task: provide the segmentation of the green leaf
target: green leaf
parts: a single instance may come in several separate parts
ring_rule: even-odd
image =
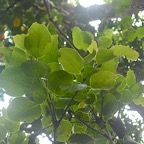
[[[51,38],[51,42],[48,43],[45,49],[45,55],[43,57],[39,58],[39,60],[44,62],[48,64],[49,63],[54,62],[58,62],[59,53],[58,52],[58,35],[52,35]]]
[[[41,62],[36,61],[32,60],[34,61],[27,61],[21,65],[22,69],[27,76],[37,78],[37,79],[48,76],[50,69],[51,68],[47,67],[49,66]]]
[[[129,31],[128,29],[127,35],[127,39],[129,42],[133,42],[136,37],[136,35],[135,30],[131,29]]]
[[[129,47],[129,46],[116,45],[112,47],[111,50],[113,50],[114,55],[119,56],[126,56],[127,59],[133,61],[137,60],[137,59],[139,56],[138,52],[137,52]]]
[[[14,36],[13,40],[14,38],[15,47],[17,47],[21,49],[25,50],[24,42],[25,40],[25,36],[27,35],[24,34],[19,35]]]
[[[92,40],[92,41],[91,45],[86,49],[91,53],[95,52],[93,51],[98,51],[98,49],[96,41]]]
[[[23,144],[23,143],[25,140],[25,133],[23,132],[18,132],[20,133],[12,134],[12,136],[10,138],[10,143],[13,144]]]
[[[67,71],[60,70],[58,71],[56,71],[51,74],[48,79],[48,86],[49,90],[50,90],[54,93],[58,95],[63,95],[69,90],[65,89],[67,90],[64,90],[61,88],[68,85],[71,85],[73,81],[73,79],[72,75],[66,72]]]
[[[31,122],[36,119],[38,119],[41,114],[41,108],[39,104],[34,104],[36,103],[31,102],[24,97],[17,97],[19,98],[14,98],[9,105],[7,109],[7,113],[9,118],[13,121],[19,122],[22,121]]]
[[[135,75],[133,71],[129,69],[127,72],[126,81],[127,85],[130,86],[134,84],[135,82],[136,84],[136,79]]]
[[[103,111],[103,115],[108,118],[109,117],[114,114],[117,110],[118,106],[118,103],[114,95],[112,94],[106,94],[105,96],[104,94],[103,103],[103,109],[102,109]],[[101,104],[100,102],[100,106],[101,108]]]
[[[103,64],[101,63],[109,62],[107,61],[111,60],[116,57],[113,53],[114,52],[110,49],[101,49],[97,52],[96,56],[96,60],[98,65]]]
[[[57,138],[56,136],[57,141],[62,142],[64,142],[68,140],[70,136],[72,131],[72,127],[71,123],[67,120],[65,120],[63,119],[57,129]]]
[[[98,41],[99,48],[105,49],[110,47],[112,43],[112,38],[107,36],[101,36],[98,40]]]
[[[12,66],[21,65],[21,62],[22,64],[25,60],[26,62],[26,55],[24,51],[18,48],[15,47],[11,48],[7,49],[9,48],[2,48],[0,49],[0,53],[4,55],[2,59],[3,59],[3,60],[8,66]]]
[[[11,133],[15,132],[19,130],[19,123],[14,122],[7,119],[4,119],[4,124],[6,129]]]
[[[124,103],[127,104],[131,103],[132,101],[132,94],[128,89],[124,89],[120,91],[121,96],[119,100]]]
[[[0,126],[0,142],[1,142],[5,139],[6,135],[7,132],[5,127],[1,125]]]
[[[136,83],[130,87],[130,90],[132,94],[133,99],[136,99],[142,95],[143,91],[143,85],[140,83]]]
[[[114,87],[117,83],[116,79],[117,80],[118,79],[118,75],[113,73],[109,71],[100,71],[96,73],[91,76],[90,80],[90,84],[92,88],[101,89],[110,89]]]
[[[74,128],[74,133],[85,133],[87,129],[88,128],[84,125],[79,123],[75,123],[77,124],[74,124],[73,130]]]
[[[142,105],[140,106],[144,107],[144,98],[142,94],[141,96],[136,99],[133,100],[133,102],[137,105]]]
[[[102,64],[101,68],[100,69],[100,70],[109,71],[114,72],[112,73],[117,73],[118,62],[118,58],[114,58],[114,59],[108,61]]]
[[[29,77],[24,74],[23,70],[19,67],[12,67],[8,68],[2,71],[1,75],[0,76],[0,87],[4,88],[7,94],[11,96],[23,96],[21,95],[25,94],[25,90],[29,88],[31,85],[33,80],[31,80],[33,79]]]
[[[61,55],[62,56],[58,59],[59,61],[62,65],[66,71],[73,74],[73,73],[76,74],[80,74],[83,67],[83,60],[81,56],[74,50],[69,48],[61,48],[59,51]]]
[[[69,140],[71,144],[87,144],[94,141],[94,139],[89,136],[90,135],[84,134],[76,133],[78,134],[73,134],[70,138]]]
[[[83,31],[79,28],[75,26],[73,29],[72,33],[73,41],[74,44],[76,48],[83,50],[87,50],[87,49],[91,44],[93,39],[94,39],[92,34],[90,32],[84,31]],[[90,47],[89,50],[91,49]]]
[[[41,83],[37,82],[33,84],[29,87],[30,88],[26,90],[25,94],[28,99],[29,100],[35,103],[40,104],[44,102],[47,98],[47,91],[46,90]]]
[[[136,36],[140,39],[142,39],[144,36],[144,27],[138,27],[136,30]]]
[[[42,24],[39,24],[35,22],[35,23],[32,24],[28,31],[28,33],[25,38],[24,44],[26,49],[28,53],[32,55],[33,57],[37,58],[41,57],[45,55],[45,49],[49,41],[50,43],[51,39],[51,36],[46,26]]]

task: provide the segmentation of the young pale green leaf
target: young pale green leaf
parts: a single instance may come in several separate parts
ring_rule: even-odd
[[[64,142],[68,140],[71,135],[72,129],[72,124],[67,120],[65,120],[63,119],[57,129],[57,137],[56,138],[58,142]]]
[[[12,67],[8,68],[2,71],[1,75],[0,76],[0,87],[4,88],[7,94],[11,96],[23,96],[21,95],[25,94],[25,90],[27,90],[31,85],[33,81],[32,78],[29,77],[25,75],[25,74],[21,68],[19,67]]]
[[[65,70],[70,73],[75,74],[80,74],[83,67],[83,60],[81,56],[74,50],[69,48],[61,48],[59,51],[61,55],[62,56],[58,59],[59,61],[62,65],[64,69]]]
[[[44,63],[37,61],[33,61],[35,60],[31,61],[27,61],[21,65],[22,69],[27,76],[37,78],[37,79],[48,76],[49,72],[50,72],[50,68]]]
[[[117,73],[118,62],[118,58],[117,57],[104,63],[102,65],[100,69],[100,70],[109,71],[114,72],[112,73]]]
[[[81,144],[86,144],[94,141],[94,139],[88,135],[86,134],[80,133],[76,133],[78,134],[73,134],[70,138],[69,140],[71,144],[76,144],[80,143]]]
[[[73,28],[72,34],[73,40],[73,42],[76,48],[83,50],[87,50],[87,49],[91,44],[93,39],[94,39],[92,34],[91,33],[86,31],[82,31],[81,29],[76,26]]]
[[[95,40],[92,40],[92,41],[91,45],[86,49],[91,53],[95,52],[93,51],[98,51],[98,49],[97,44]]]
[[[25,50],[24,42],[25,40],[25,36],[27,35],[24,34],[19,35],[14,36],[13,40],[14,38],[15,47],[17,47],[21,49]]]
[[[29,101],[27,98],[23,97],[17,97],[19,98],[14,98],[9,105],[7,109],[7,113],[10,120],[18,122],[22,121],[31,122],[35,120],[36,119],[38,119],[41,114],[41,109],[40,105]]]
[[[37,58],[41,57],[45,55],[45,49],[49,41],[50,43],[51,39],[51,36],[46,26],[42,24],[34,23],[33,23],[30,28],[29,27],[28,33],[25,37],[24,45],[28,53],[32,55],[33,57]]]
[[[114,55],[112,50],[110,49],[101,49],[97,52],[96,56],[96,60],[98,65],[102,64],[103,63],[108,62],[108,61],[113,59],[117,56]]]
[[[118,75],[109,71],[100,71],[96,73],[91,76],[90,80],[90,84],[92,88],[101,89],[110,89],[114,87],[117,83],[117,81],[116,81],[119,77]]]
[[[112,38],[107,36],[101,36],[98,40],[98,44],[99,48],[105,49],[110,47],[112,43]]]
[[[139,27],[136,29],[136,33],[135,33],[138,38],[141,39],[144,37],[144,27]]]
[[[57,62],[58,62],[59,53],[58,52],[58,35],[52,35],[51,38],[51,42],[48,43],[45,49],[45,53],[43,57],[39,58],[39,60],[44,62],[48,64],[48,63]]]
[[[127,85],[130,86],[134,84],[135,82],[136,84],[136,79],[135,75],[133,71],[129,69],[127,72],[126,81]]]
[[[60,70],[58,71],[56,71],[51,74],[48,78],[48,86],[49,90],[58,95],[63,95],[68,91],[67,89],[63,90],[62,87],[69,85],[71,85],[73,81],[73,79],[72,75],[66,72],[67,71]]]
[[[114,55],[119,56],[126,56],[127,59],[133,61],[137,60],[137,59],[139,56],[138,52],[137,52],[128,46],[116,45],[112,47],[111,46],[111,50],[113,50]]]
[[[140,83],[137,83],[133,84],[130,88],[130,89],[133,99],[136,99],[142,95],[143,91],[143,85]]]
[[[120,91],[121,96],[119,100],[124,103],[127,104],[131,103],[132,101],[132,94],[128,89],[124,89]]]
[[[0,142],[2,142],[5,138],[7,133],[6,128],[2,125],[0,125]]]

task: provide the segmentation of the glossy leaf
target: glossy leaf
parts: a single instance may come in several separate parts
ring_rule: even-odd
[[[137,60],[137,59],[139,56],[138,52],[137,52],[128,46],[116,45],[112,47],[111,50],[113,50],[114,55],[119,56],[126,56],[127,59],[132,61]]]
[[[71,85],[73,81],[73,79],[72,75],[66,72],[67,71],[60,70],[58,71],[56,71],[51,74],[48,79],[48,86],[49,90],[50,90],[54,93],[58,95],[63,95],[68,91],[67,89],[63,90],[62,87],[69,85]]]
[[[1,125],[0,126],[0,142],[1,142],[5,139],[6,135],[7,132],[5,127]]]
[[[49,41],[50,43],[51,39],[51,36],[48,30],[44,25],[36,23],[33,23],[31,27],[29,29],[28,33],[25,38],[24,45],[28,53],[32,55],[33,57],[37,58],[41,57],[45,55],[45,49]]]
[[[109,71],[100,71],[92,75],[90,79],[90,83],[92,88],[101,89],[110,89],[114,87],[115,86],[117,82],[116,80],[118,79],[118,75],[115,74]]]
[[[36,119],[38,119],[41,113],[41,109],[40,105],[37,104],[29,101],[24,97],[20,97],[18,98],[14,98],[10,104],[9,105],[7,109],[7,113],[9,118],[13,121],[19,122],[22,121],[31,122]]]
[[[111,60],[116,57],[113,53],[114,52],[110,49],[101,49],[97,52],[96,56],[96,60],[98,64],[99,65],[103,63],[108,62],[110,60]]]
[[[135,82],[136,84],[136,79],[135,75],[133,71],[129,69],[127,72],[126,81],[128,86],[130,86],[134,84]]]
[[[10,67],[12,68],[8,68],[4,70],[3,70],[0,76],[0,86],[5,89],[6,93],[11,96],[23,96],[21,95],[25,94],[25,90],[29,88],[31,86],[32,82],[32,78],[26,76],[20,67]]]
[[[83,67],[83,60],[81,56],[74,50],[69,48],[61,48],[59,51],[61,55],[62,56],[58,59],[59,61],[67,72],[76,74],[80,74]]]
[[[57,139],[56,137],[57,141],[62,142],[64,142],[69,139],[70,136],[72,131],[72,124],[67,120],[65,120],[63,119],[57,129]]]
[[[93,39],[94,39],[92,34],[90,32],[84,31],[83,31],[79,28],[75,26],[73,29],[72,34],[73,42],[76,48],[83,50],[87,50],[87,49],[91,44]],[[90,51],[90,48],[89,49]]]

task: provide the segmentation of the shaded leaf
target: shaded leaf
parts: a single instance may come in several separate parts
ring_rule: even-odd
[[[70,136],[72,131],[72,127],[71,123],[67,120],[65,120],[63,119],[57,129],[57,139],[56,137],[57,141],[62,142],[64,142],[69,139]]]
[[[20,67],[11,67],[9,68],[8,68],[2,71],[1,75],[0,76],[0,86],[5,89],[6,93],[11,96],[23,96],[21,95],[25,94],[25,90],[29,88],[31,86],[32,82],[32,78],[26,76]]]
[[[126,81],[127,85],[130,86],[134,84],[135,82],[136,84],[136,79],[135,75],[133,71],[129,69],[127,72]]]
[[[41,109],[40,105],[34,103],[29,101],[24,97],[20,97],[18,98],[14,98],[10,104],[9,105],[7,109],[7,113],[9,118],[13,121],[18,121],[16,122],[22,121],[31,122],[36,119],[38,119],[41,113]]]
[[[98,44],[100,48],[105,49],[110,47],[112,43],[112,38],[107,36],[101,36],[98,40]]]
[[[69,85],[71,85],[73,81],[73,79],[72,75],[66,72],[67,71],[60,70],[58,71],[56,71],[51,74],[48,79],[48,86],[49,90],[50,90],[54,93],[58,95],[64,95],[67,91],[67,89],[63,90],[62,87]]]
[[[7,132],[5,127],[1,125],[0,126],[0,142],[4,140],[6,136],[6,134]]]

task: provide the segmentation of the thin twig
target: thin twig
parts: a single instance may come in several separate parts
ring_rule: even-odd
[[[72,42],[68,39],[66,35],[61,31],[57,24],[56,24],[51,16],[50,11],[50,6],[48,1],[44,0],[43,1],[45,5],[46,9],[49,19],[50,22],[54,25],[58,32],[64,39],[72,48],[76,49]]]
[[[97,130],[92,127],[84,121],[79,117],[71,110],[72,114],[82,123],[86,126],[88,126],[86,127],[94,131],[100,135],[106,138],[110,138],[109,137],[108,135]]]

